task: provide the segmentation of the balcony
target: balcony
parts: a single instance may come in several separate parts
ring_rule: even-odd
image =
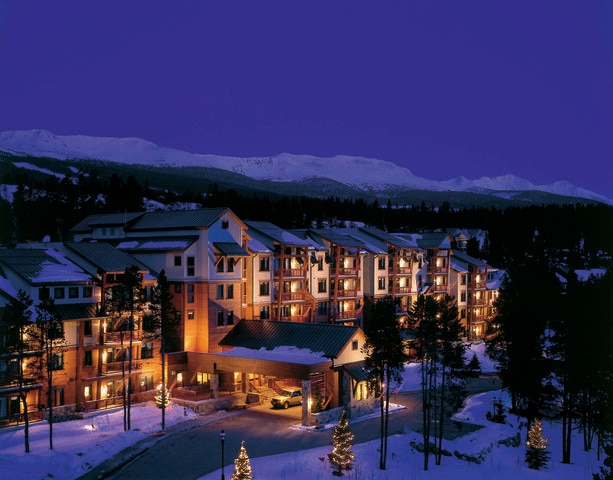
[[[108,332],[104,333],[104,344],[117,344],[121,343],[121,338],[123,334],[123,340],[124,344],[130,340],[130,331],[121,331],[119,332]],[[133,338],[132,336],[133,341],[142,341],[142,331],[138,330],[133,330]]]
[[[390,288],[389,294],[402,295],[406,295],[411,293],[411,287],[409,286],[404,286],[400,287]]]
[[[306,272],[304,268],[296,268],[292,269],[274,269],[274,277],[277,278],[281,277],[286,278],[304,278]]]
[[[357,298],[358,292],[356,289],[340,289],[333,292],[335,292],[337,297],[340,298]]]
[[[398,275],[409,275],[413,272],[411,267],[390,267],[387,272],[391,275],[397,274]]]
[[[301,291],[301,292],[277,293],[276,293],[274,297],[275,301],[288,302],[288,303],[297,302],[303,302],[307,300],[307,296],[306,292]]]
[[[358,274],[358,269],[356,268],[347,268],[342,267],[338,268],[331,268],[331,275],[348,276],[357,276]]]
[[[104,374],[122,372],[122,363],[125,372],[127,372],[129,367],[129,363],[127,360],[123,362],[119,361],[120,362],[110,362],[102,364],[102,371]],[[139,370],[142,370],[142,362],[138,361],[132,361],[132,373]]]
[[[444,284],[435,284],[430,288],[435,292],[446,292],[448,289],[448,285]]]
[[[340,312],[335,312],[333,315],[334,320],[337,321],[342,321],[353,320],[357,319],[358,316],[360,312],[360,310],[350,310],[346,311]]]

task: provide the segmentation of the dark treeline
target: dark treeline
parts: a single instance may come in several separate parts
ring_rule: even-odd
[[[242,219],[265,220],[287,229],[341,225],[345,221],[360,222],[392,232],[418,232],[431,229],[452,228],[484,229],[488,231],[488,238],[480,255],[494,265],[504,267],[510,260],[528,251],[536,232],[540,240],[550,252],[564,252],[565,260],[575,267],[595,266],[597,254],[602,251],[612,252],[613,234],[613,207],[602,204],[585,203],[498,208],[479,207],[455,209],[448,203],[433,205],[420,204],[402,207],[373,200],[340,198],[283,197],[270,193],[244,195],[235,190],[223,190],[214,184],[206,186],[201,193],[187,192],[180,194],[140,184],[133,175],[125,179],[116,174],[107,179],[102,179],[95,170],[86,175],[82,174],[61,179],[51,176],[42,181],[37,181],[25,172],[3,179],[3,183],[18,185],[12,204],[0,199],[0,243],[6,245],[27,241],[37,241],[48,235],[53,241],[70,239],[69,230],[88,215],[99,213],[118,213],[144,210],[143,198],[165,204],[188,202],[204,207],[229,207]]]

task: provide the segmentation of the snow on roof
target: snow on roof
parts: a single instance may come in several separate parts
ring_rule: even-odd
[[[261,242],[258,240],[254,238],[253,238],[249,241],[248,248],[249,250],[256,253],[272,253],[272,250],[267,247]]]
[[[70,261],[59,252],[53,249],[48,249],[44,251],[50,256],[55,259],[58,263],[43,261],[41,264],[41,269],[37,277],[32,278],[33,282],[70,282],[91,281],[91,276],[78,266]]]
[[[269,350],[263,347],[257,350],[244,347],[235,347],[230,350],[218,353],[215,355],[264,360],[305,365],[314,365],[331,361],[324,356],[323,352],[314,352],[306,348],[299,348],[292,346],[280,346]]]

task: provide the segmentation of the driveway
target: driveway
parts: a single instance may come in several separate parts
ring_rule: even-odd
[[[219,435],[222,429],[226,432],[224,447],[225,478],[230,478],[233,468],[232,463],[239,449],[241,440],[245,440],[249,457],[258,457],[331,445],[331,431],[306,430],[292,427],[300,423],[301,406],[293,407],[286,410],[274,410],[267,405],[229,412],[218,418],[211,419],[206,416],[169,429],[159,437],[144,441],[122,453],[124,458],[132,458],[125,466],[120,455],[115,461],[115,468],[112,460],[94,469],[80,479],[83,480],[107,478],[122,480],[177,479],[195,479],[221,467],[221,443]],[[421,392],[395,393],[391,399],[391,403],[401,404],[405,407],[390,414],[389,435],[405,433],[409,430],[421,431]],[[379,416],[352,421],[351,429],[355,436],[354,444],[379,439]],[[499,381],[490,379],[478,379],[470,382],[469,389],[471,393],[500,389]],[[462,423],[462,430],[450,421],[444,432],[445,438],[450,439],[466,434],[481,427]]]

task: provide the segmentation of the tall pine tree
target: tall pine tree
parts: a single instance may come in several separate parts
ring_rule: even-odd
[[[369,309],[370,317],[366,331],[366,341],[363,347],[363,352],[366,356],[365,361],[365,369],[369,374],[371,392],[382,388],[380,399],[381,412],[380,417],[380,469],[386,470],[388,426],[389,422],[389,401],[391,388],[393,383],[400,383],[402,373],[407,357],[405,352],[399,323],[396,314],[396,304],[390,296],[375,302]]]
[[[166,358],[165,354],[170,351],[176,351],[179,347],[177,340],[179,328],[175,313],[175,308],[172,301],[173,297],[170,291],[170,285],[166,276],[165,270],[161,270],[156,285],[153,287],[151,300],[148,306],[148,310],[143,317],[143,337],[148,340],[160,339],[161,371],[161,394],[156,394],[156,404],[161,408],[162,416],[162,429],[165,429],[165,411],[168,404],[169,392],[166,386]]]

